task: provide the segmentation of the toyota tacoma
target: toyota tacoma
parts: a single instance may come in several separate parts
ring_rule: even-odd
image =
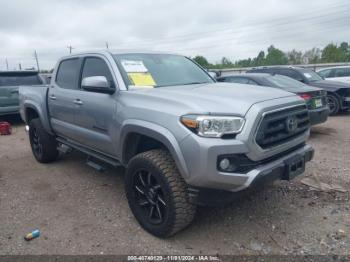
[[[116,166],[121,165],[126,167],[125,182],[126,197],[133,214],[143,228],[157,237],[168,237],[186,227],[194,217],[197,204],[201,204],[200,198],[201,192],[209,192],[212,199],[223,192],[231,194],[250,188],[267,180],[289,180],[304,172],[306,162],[312,160],[314,150],[305,143],[309,135],[310,124],[308,110],[304,100],[296,95],[279,89],[255,86],[247,87],[239,84],[218,83],[202,68],[189,58],[175,54],[151,52],[116,52],[101,51],[70,55],[59,60],[53,73],[50,85],[36,88],[20,86],[20,114],[28,126],[29,139],[34,157],[43,164],[56,160],[63,148],[75,149],[87,154],[89,158]]]

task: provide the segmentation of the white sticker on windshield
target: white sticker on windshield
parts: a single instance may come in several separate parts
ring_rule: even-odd
[[[304,76],[308,78],[312,78],[312,76],[308,73],[304,73]]]
[[[121,63],[127,73],[144,73],[148,72],[147,68],[145,66],[142,61],[123,60],[122,60],[121,59]]]

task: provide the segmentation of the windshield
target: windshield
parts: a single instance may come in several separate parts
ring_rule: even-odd
[[[275,86],[275,87],[284,88],[304,88],[305,86],[306,85],[302,83],[289,77],[284,76],[280,75],[272,75],[265,78]]]
[[[320,75],[313,71],[308,69],[302,69],[301,72],[308,81],[311,82],[323,80],[323,79]]]
[[[160,54],[119,54],[114,56],[115,60],[122,73],[124,80],[128,86],[159,87],[184,85],[208,83],[212,83],[214,82],[210,76],[202,69],[189,59],[183,56],[178,55]]]
[[[43,83],[37,74],[1,74],[0,77],[0,86],[10,86],[29,85],[39,85]]]

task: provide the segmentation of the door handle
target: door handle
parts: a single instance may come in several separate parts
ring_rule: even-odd
[[[50,99],[52,100],[56,100],[56,96],[52,94],[51,96],[50,94]]]
[[[79,99],[77,99],[73,101],[74,104],[79,105],[83,105],[83,102]]]

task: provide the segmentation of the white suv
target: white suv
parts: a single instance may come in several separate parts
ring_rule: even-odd
[[[328,80],[340,81],[341,82],[350,83],[350,66],[338,66],[340,67],[336,67],[324,68],[319,70],[316,72],[324,78]]]

